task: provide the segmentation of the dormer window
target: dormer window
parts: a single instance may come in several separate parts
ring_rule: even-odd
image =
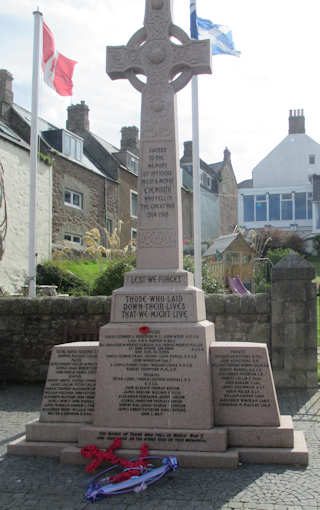
[[[43,131],[42,135],[45,139],[51,146],[53,148],[57,150],[66,156],[80,162],[82,160],[83,148],[83,139],[75,134],[63,129],[50,129],[52,130]]]
[[[83,143],[82,139],[79,138],[70,133],[63,130],[62,147],[62,153],[78,161],[81,161],[82,157],[83,147]]]
[[[201,171],[201,184],[207,188],[211,189],[212,181],[211,176],[210,176],[205,172]]]
[[[129,154],[128,157],[128,167],[133,173],[137,175],[138,173],[138,159],[134,157]]]

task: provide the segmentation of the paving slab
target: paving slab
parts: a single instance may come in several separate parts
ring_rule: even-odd
[[[293,416],[295,430],[304,430],[309,450],[309,467],[269,465],[242,465],[236,470],[214,469],[191,469],[181,468],[140,494],[131,494],[107,498],[98,504],[98,509],[119,510],[294,510],[320,510],[320,391],[308,390],[279,390],[278,395],[281,414]],[[62,464],[56,459],[41,457],[18,457],[6,455],[6,444],[25,435],[25,425],[39,418],[43,386],[29,385],[0,386],[0,510],[33,510],[37,508],[44,510],[83,510],[92,507],[84,500],[84,493],[90,476],[85,473],[83,465],[76,466]]]

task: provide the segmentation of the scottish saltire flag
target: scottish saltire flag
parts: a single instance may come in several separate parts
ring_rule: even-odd
[[[226,26],[214,24],[209,20],[199,18],[196,13],[196,0],[190,0],[190,23],[191,37],[194,39],[202,39],[209,38],[212,43],[212,55],[225,54],[236,56],[240,56],[240,52],[235,49],[231,30]]]

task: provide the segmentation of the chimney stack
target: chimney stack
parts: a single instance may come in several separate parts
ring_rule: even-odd
[[[140,150],[139,133],[139,129],[135,126],[132,126],[128,127],[122,127],[121,132],[121,150],[123,151],[127,150],[138,156],[139,156]]]
[[[0,117],[1,117],[6,119],[13,103],[13,95],[12,84],[13,78],[12,74],[5,69],[0,69]]]
[[[184,153],[183,157],[187,158],[185,159],[188,160],[188,159],[192,160],[192,156],[193,152],[192,147],[192,141],[185,141],[184,144]]]
[[[68,112],[68,118],[66,123],[66,127],[69,131],[80,134],[84,131],[89,131],[89,107],[85,103],[85,101],[81,100],[80,104],[74,105],[69,106],[67,110]]]
[[[289,113],[289,135],[296,134],[305,134],[305,122],[304,111],[303,109],[299,109],[297,110],[290,110]]]

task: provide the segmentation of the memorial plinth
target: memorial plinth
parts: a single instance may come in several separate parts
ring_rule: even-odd
[[[107,48],[107,72],[112,79],[127,79],[142,95],[141,120],[141,145],[138,192],[137,270],[126,274],[124,287],[113,292],[111,322],[101,328],[99,345],[92,343],[78,343],[56,346],[52,355],[39,423],[27,425],[26,441],[11,443],[7,453],[19,455],[57,455],[65,463],[85,463],[80,454],[80,447],[90,444],[103,448],[108,448],[115,437],[121,437],[125,449],[123,455],[137,456],[137,450],[144,441],[150,446],[150,454],[176,455],[181,466],[200,467],[236,467],[241,462],[273,462],[305,465],[309,460],[303,434],[294,434],[291,417],[280,417],[266,345],[215,342],[214,325],[206,320],[204,296],[202,291],[194,287],[193,275],[182,269],[182,232],[180,178],[177,143],[175,94],[189,82],[193,75],[211,72],[211,41],[193,41],[171,21],[171,0],[147,0],[144,26],[131,38],[126,46]],[[138,78],[139,73],[146,76],[145,84]],[[173,37],[181,44],[174,44]]]

